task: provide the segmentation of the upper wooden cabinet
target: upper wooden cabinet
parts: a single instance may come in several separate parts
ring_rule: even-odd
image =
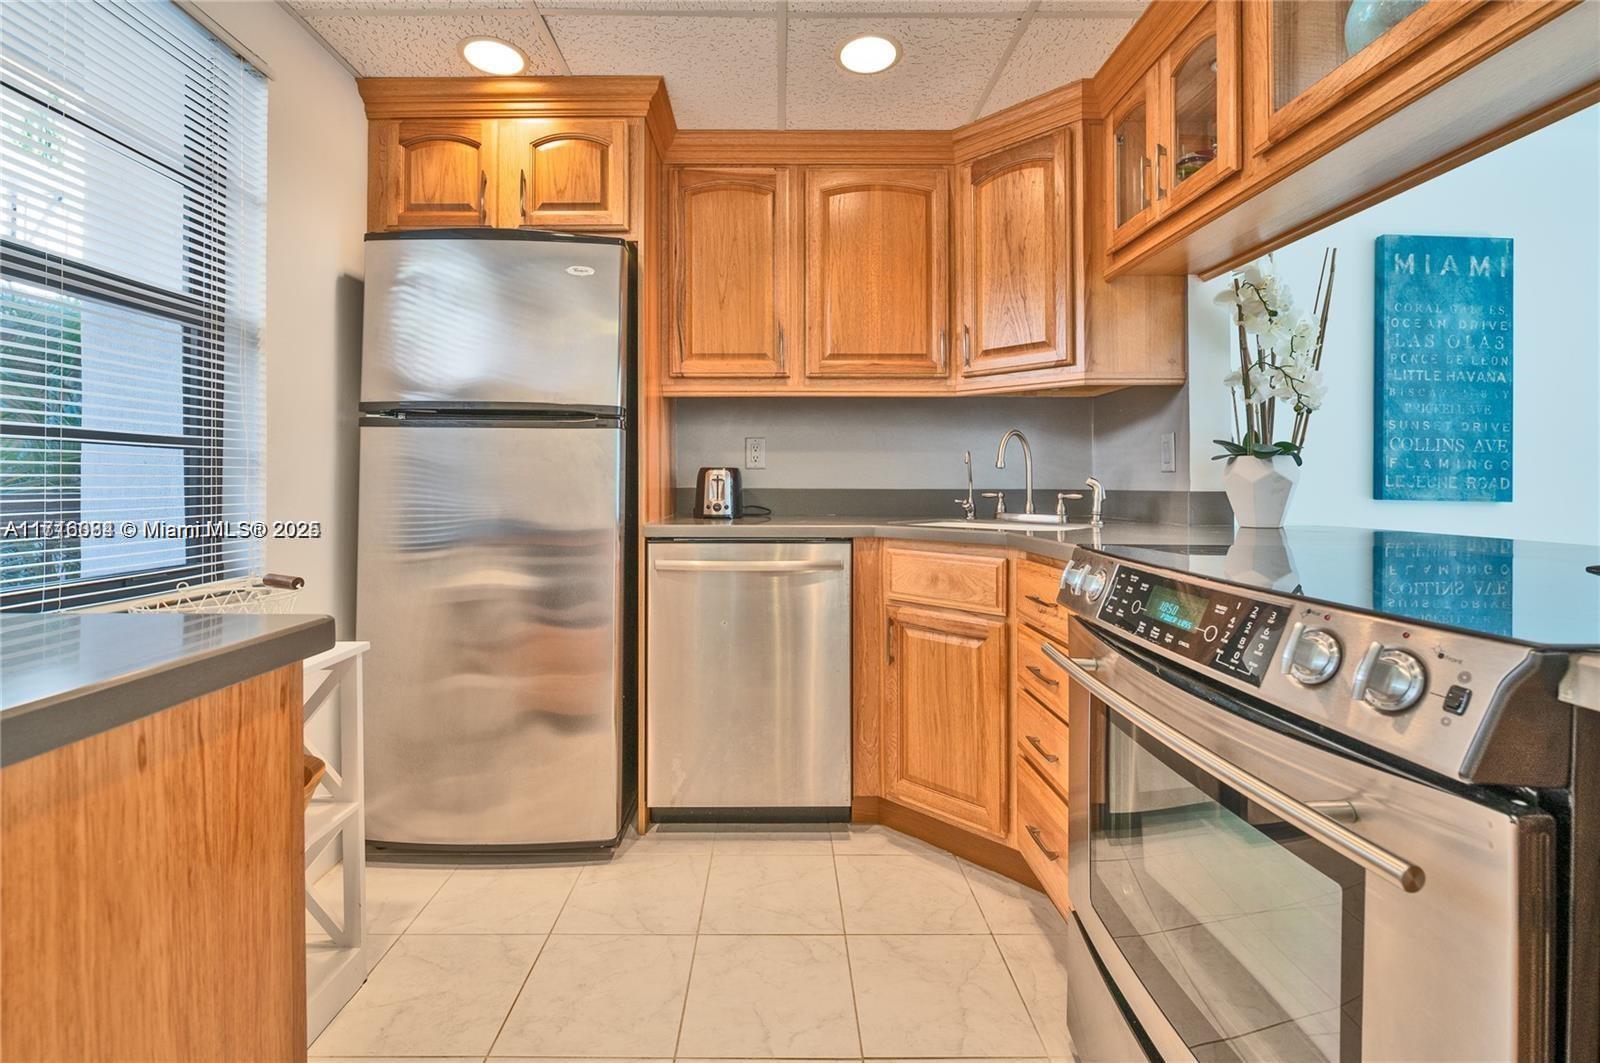
[[[1183,28],[1146,73],[1107,114],[1107,154],[1110,170],[1105,196],[1112,249],[1118,248],[1240,169],[1240,127],[1238,9],[1230,0],[1205,4]]]
[[[415,119],[371,122],[369,129],[369,228],[376,230],[495,225],[495,205],[489,191],[491,175],[495,173],[496,133],[494,122],[463,119]]]
[[[671,179],[672,230],[669,371],[675,377],[781,378],[788,374],[788,344],[797,341],[799,252],[792,201],[793,171],[781,166],[674,170]]]
[[[1072,307],[1073,280],[1071,167],[1068,131],[1059,131],[960,165],[957,175],[957,242],[959,326],[957,342],[960,379],[1071,365],[1074,358]]]
[[[500,225],[620,232],[629,228],[629,123],[624,119],[560,118],[509,119],[499,123],[499,177]]]
[[[1403,75],[1406,62],[1422,48],[1439,41],[1486,4],[1486,0],[1442,0],[1414,5],[1399,3],[1361,5],[1367,19],[1348,23],[1349,3],[1304,3],[1299,0],[1267,0],[1246,5],[1248,58],[1254,89],[1255,122],[1252,148],[1261,152],[1328,114],[1340,102],[1380,77]]]
[[[1005,838],[1009,832],[1008,637],[1005,619],[892,605],[888,607],[887,661],[884,679],[883,788],[886,798],[996,838]]]
[[[807,327],[805,369],[807,377],[940,377],[948,371],[949,315],[949,176],[946,168],[813,168],[807,170],[805,214]]]
[[[1155,197],[1158,214],[1170,213],[1212,186],[1238,172],[1240,164],[1239,8],[1230,2],[1208,3],[1164,53],[1155,71],[1162,109],[1155,140]]]
[[[1100,191],[1107,247],[1106,277],[1132,273],[1213,276],[1449,169],[1594,101],[1600,77],[1600,5],[1569,0],[1430,0],[1414,3],[1354,3],[1317,0],[1172,0],[1150,6],[1095,77],[1094,92],[1109,104],[1103,136],[1110,170]]]
[[[374,230],[477,226],[524,227],[620,232],[629,229],[629,122],[623,119],[559,118],[488,119],[448,118],[376,120],[369,127],[369,227]]]

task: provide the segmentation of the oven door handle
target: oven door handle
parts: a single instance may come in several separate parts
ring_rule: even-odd
[[[1043,652],[1081,686],[1197,766],[1203,768],[1300,829],[1352,859],[1409,894],[1421,889],[1426,878],[1423,869],[1347,829],[1333,818],[1231,764],[1121,696],[1090,673],[1101,669],[1099,660],[1066,657],[1049,644],[1042,644]]]

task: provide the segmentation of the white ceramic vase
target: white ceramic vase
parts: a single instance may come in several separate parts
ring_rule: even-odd
[[[1278,456],[1270,459],[1243,456],[1228,459],[1224,475],[1224,486],[1237,523],[1243,528],[1282,528],[1284,516],[1301,469],[1290,456]]]

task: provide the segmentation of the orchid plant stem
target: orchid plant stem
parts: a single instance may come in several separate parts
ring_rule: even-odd
[[[1234,313],[1236,323],[1239,347],[1241,380],[1241,387],[1245,400],[1245,418],[1247,433],[1258,439],[1263,438],[1259,430],[1256,407],[1250,400],[1252,392],[1250,369],[1251,361],[1248,339],[1241,313]],[[1235,279],[1234,284],[1235,300],[1237,304],[1241,284]]]

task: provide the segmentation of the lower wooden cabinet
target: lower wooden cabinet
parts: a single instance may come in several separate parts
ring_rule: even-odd
[[[892,605],[887,608],[886,665],[883,706],[883,787],[884,797],[998,839],[1009,834],[1008,624],[1003,618]]]

